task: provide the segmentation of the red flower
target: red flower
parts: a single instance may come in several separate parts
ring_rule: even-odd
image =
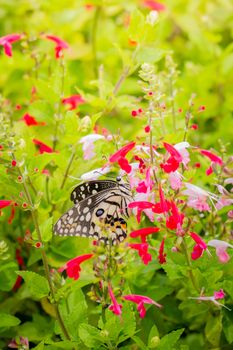
[[[158,11],[158,12],[166,10],[166,6],[163,4],[153,0],[144,0],[143,5],[144,3],[144,6],[152,10]]]
[[[184,214],[180,213],[179,212],[177,207],[173,201],[171,201],[171,209],[172,215],[171,215],[167,218],[166,223],[167,228],[171,229],[172,230],[179,228],[181,228],[182,224],[183,224]]]
[[[141,318],[144,318],[146,314],[146,310],[144,304],[152,304],[160,308],[163,306],[159,304],[150,298],[149,297],[133,294],[128,294],[130,295],[125,295],[122,297],[126,300],[131,301],[137,304],[137,309]]]
[[[146,243],[146,237],[151,234],[156,233],[160,230],[158,227],[147,227],[149,228],[144,228],[137,230],[133,231],[130,233],[130,237],[135,238],[140,237],[142,243]]]
[[[149,245],[146,243],[130,243],[129,246],[131,248],[137,250],[140,257],[144,264],[147,265],[152,259],[152,257],[150,253],[148,253],[148,251]]]
[[[20,40],[22,37],[22,35],[20,34],[11,34],[1,37],[0,38],[0,46],[1,44],[4,48],[4,54],[10,57],[12,56],[12,46],[11,44],[16,41]]]
[[[62,99],[62,103],[69,106],[68,110],[72,110],[76,109],[79,105],[85,103],[85,102],[84,98],[80,95],[76,94],[78,95],[73,95],[69,97],[65,98]]]
[[[110,309],[114,314],[119,315],[121,315],[122,311],[121,308],[122,310],[122,305],[117,303],[117,301],[109,284],[108,288],[109,294],[113,304],[112,303],[109,307],[109,311]]]
[[[200,150],[201,154],[202,154],[211,160],[212,163],[219,164],[221,166],[223,166],[223,163],[222,158],[221,158],[210,151],[206,150]],[[206,171],[206,174],[209,175],[213,172],[213,169],[211,165]]]
[[[32,140],[35,145],[39,146],[39,152],[40,154],[47,153],[53,153],[54,151],[53,149],[40,141],[36,139],[34,139]]]
[[[2,209],[12,204],[12,201],[10,200],[0,200],[0,209]]]
[[[173,172],[177,170],[179,166],[179,165],[182,161],[182,157],[180,153],[171,145],[167,143],[163,142],[165,148],[170,155],[170,156],[165,163],[160,164],[160,167],[167,173]]]
[[[53,43],[54,41],[56,45],[55,48],[55,55],[56,59],[58,59],[63,56],[63,54],[62,50],[64,49],[68,49],[69,47],[69,45],[67,43],[56,36],[52,35],[46,35],[45,37],[49,40],[53,41]]]
[[[160,245],[159,250],[158,261],[159,259],[160,264],[166,263],[166,254],[164,252],[164,246],[165,240],[163,239]]]
[[[84,254],[86,255],[79,256],[70,260],[63,266],[57,271],[62,272],[65,270],[66,270],[68,277],[73,279],[76,280],[80,277],[80,273],[81,269],[80,264],[85,261],[91,258],[92,258],[93,254]]]
[[[207,244],[202,240],[200,236],[199,236],[195,233],[194,232],[190,232],[190,235],[192,238],[197,244],[195,245],[191,254],[192,259],[195,260],[201,257],[203,253],[203,251],[207,249]]]
[[[154,204],[150,202],[144,201],[134,201],[136,202],[132,202],[128,204],[128,207],[131,208],[137,208],[137,212],[136,217],[139,224],[141,220],[141,212],[142,214],[143,210],[148,209],[152,209],[154,206]]]
[[[25,125],[32,126],[37,126],[42,125],[40,126],[45,125],[47,124],[44,122],[39,122],[32,116],[27,113],[26,113],[21,120],[25,122],[27,124]]]
[[[116,152],[111,156],[110,156],[109,160],[111,163],[118,162],[118,163],[122,170],[127,171],[125,172],[130,173],[132,168],[131,167],[128,161],[125,157],[129,151],[131,151],[135,146],[135,141],[134,143],[133,141],[128,144],[124,146],[119,150]]]

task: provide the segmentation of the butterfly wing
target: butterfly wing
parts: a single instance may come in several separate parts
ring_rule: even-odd
[[[112,242],[121,241],[126,237],[126,222],[124,217],[129,215],[127,208],[128,203],[133,199],[129,194],[122,196],[122,191],[118,188],[111,190],[107,189],[86,198],[79,202],[71,209],[64,214],[57,222],[54,227],[54,233],[63,236],[75,236],[92,237],[95,239],[106,242],[111,238]]]
[[[79,185],[72,191],[70,198],[75,204],[85,199],[86,198],[105,190],[117,187],[117,185],[116,181],[110,180],[96,180],[94,181],[89,181]]]

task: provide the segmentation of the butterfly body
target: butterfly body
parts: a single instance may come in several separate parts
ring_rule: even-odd
[[[74,203],[74,207],[67,211],[57,222],[54,227],[54,233],[63,236],[75,236],[90,237],[96,240],[106,243],[110,240],[114,243],[117,241],[123,241],[126,237],[126,229],[127,225],[125,220],[129,215],[128,204],[133,200],[129,184],[122,182],[120,178],[117,178],[117,181],[109,180],[99,180],[86,182],[77,186],[71,193],[71,199]]]

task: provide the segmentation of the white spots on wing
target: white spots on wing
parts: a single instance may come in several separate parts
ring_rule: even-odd
[[[82,198],[85,199],[85,194],[82,194]]]
[[[84,207],[83,212],[85,215],[89,210],[89,208],[88,207]]]
[[[86,190],[85,189],[84,186],[81,186],[80,189],[82,191]]]
[[[84,234],[85,233],[87,232],[87,227],[85,225],[82,230]]]
[[[67,234],[69,230],[66,228],[65,230],[64,228],[64,233]]]
[[[61,228],[59,231],[59,233],[63,234],[61,233],[63,233],[63,229]]]
[[[72,208],[71,210],[68,211],[69,216],[72,216],[73,212]]]
[[[95,190],[92,190],[92,193],[93,195],[99,193]]]
[[[80,221],[84,221],[85,218],[84,215],[81,215],[79,219]]]
[[[81,229],[81,225],[79,225],[76,227],[76,231],[80,231]]]
[[[92,203],[92,199],[90,197],[87,202],[87,205],[90,205]]]
[[[73,193],[73,197],[75,200],[76,196],[76,191],[74,191]]]
[[[122,236],[121,236],[118,238],[120,242],[124,241],[124,237]]]
[[[60,219],[57,223],[57,228],[60,229],[61,225],[61,221]]]
[[[74,234],[75,230],[74,228],[71,228],[70,231],[71,234]]]
[[[73,221],[73,217],[71,217],[69,221],[68,220],[69,224],[72,224],[74,220]]]
[[[95,188],[97,189],[99,187],[98,183],[95,183]]]
[[[86,221],[90,221],[91,217],[91,213],[89,211],[86,216]],[[80,219],[81,221],[81,218]]]

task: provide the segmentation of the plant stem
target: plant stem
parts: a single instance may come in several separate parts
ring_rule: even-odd
[[[61,184],[60,189],[63,189],[66,181],[68,177],[69,171],[75,157],[75,153],[76,149],[75,148],[72,152],[71,156],[68,163],[64,176]]]
[[[190,258],[188,254],[188,251],[185,239],[183,236],[182,242],[182,246],[183,250],[187,263],[187,264],[189,268],[188,270],[191,281],[193,285],[193,286],[198,293],[200,293],[200,288],[199,290],[198,284],[196,280],[194,275],[193,275],[191,262]]]
[[[67,340],[71,340],[71,338],[67,330],[60,313],[58,305],[55,299],[55,292],[54,288],[49,271],[49,266],[45,250],[43,246],[43,242],[41,233],[37,217],[37,212],[35,208],[34,207],[30,193],[27,185],[25,181],[23,180],[23,185],[27,200],[31,208],[31,212],[32,218],[34,224],[38,239],[42,244],[41,253],[46,277],[49,285],[50,291],[53,301],[57,319],[62,331],[64,335]],[[19,174],[22,178],[23,179],[23,175],[19,166],[18,169]],[[13,159],[15,160],[14,154],[12,152]]]
[[[97,6],[95,12],[93,21],[92,34],[92,47],[93,63],[93,67],[96,78],[98,74],[97,59],[97,43],[96,45],[97,37],[97,33],[98,25],[101,9],[101,7],[99,6]]]

